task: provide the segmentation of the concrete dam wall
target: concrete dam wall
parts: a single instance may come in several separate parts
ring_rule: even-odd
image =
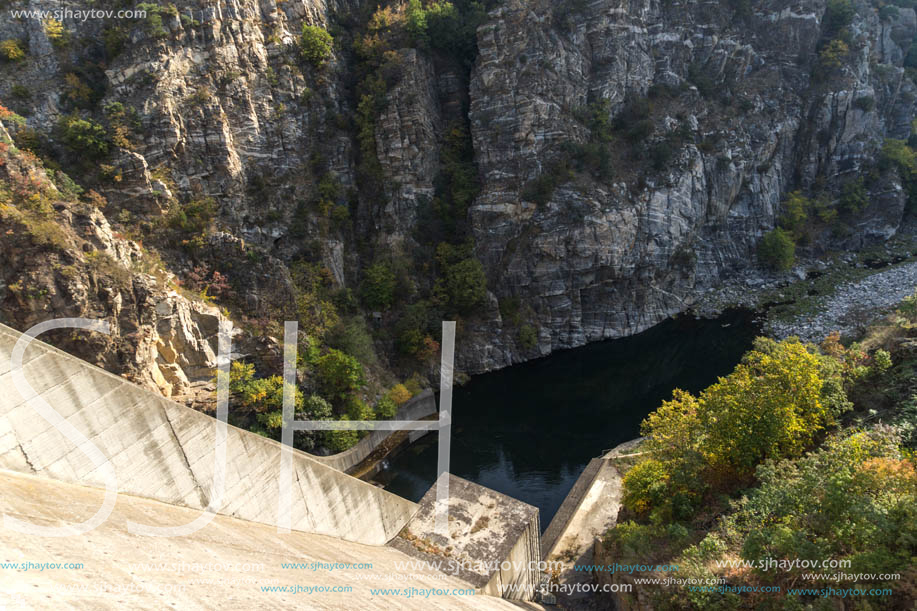
[[[47,538],[22,535],[5,527],[5,520],[0,520],[0,549],[5,560],[30,559],[34,561],[84,562],[84,570],[0,570],[0,607],[13,611],[59,611],[66,609],[106,611],[169,609],[192,611],[272,609],[293,611],[305,609],[379,611],[427,611],[431,609],[519,611],[520,606],[498,598],[473,594],[475,588],[462,580],[419,567],[412,569],[410,582],[403,581],[401,565],[412,558],[388,546],[370,546],[321,535],[296,532],[280,534],[271,526],[218,515],[210,524],[189,536],[168,538],[139,536],[126,530],[125,522],[187,523],[195,519],[198,511],[136,497],[119,494],[112,515],[88,536],[56,538],[51,544]],[[80,521],[92,515],[103,502],[104,491],[25,474],[0,470],[0,514],[42,524]],[[465,591],[465,595],[402,597],[372,593],[374,588],[403,588],[408,586],[426,590]],[[317,563],[370,563],[373,568],[361,571],[297,570],[282,563]],[[264,592],[262,586],[318,585],[313,593]],[[192,571],[155,570],[156,565],[178,563],[199,567]]]
[[[348,472],[365,459],[384,441],[395,432],[390,430],[376,430],[371,432],[354,446],[346,451],[330,456],[313,456],[314,459],[339,471]],[[395,420],[404,421],[420,420],[437,413],[437,408],[433,390],[426,389],[399,408]],[[427,432],[419,432],[419,437]]]
[[[92,507],[100,508],[110,495],[102,490],[113,473],[118,493],[108,517],[87,536],[65,537],[58,550],[74,558],[90,558],[107,548],[112,564],[105,572],[67,578],[82,596],[97,586],[100,574],[126,577],[123,559],[150,555],[173,562],[175,552],[199,539],[227,562],[259,556],[275,564],[307,557],[368,561],[373,571],[367,583],[354,586],[358,592],[373,584],[399,586],[397,563],[420,560],[442,561],[440,556],[425,557],[412,553],[420,541],[424,549],[469,548],[462,557],[498,567],[507,559],[513,567],[484,575],[451,575],[446,582],[473,597],[465,599],[449,597],[450,608],[507,608],[495,595],[529,600],[541,577],[531,564],[539,558],[538,509],[453,477],[448,537],[435,533],[417,516],[424,507],[357,479],[306,453],[292,450],[291,534],[278,533],[282,444],[222,423],[209,415],[184,407],[35,339],[24,351],[22,373],[30,389],[17,382],[10,361],[23,334],[0,324],[0,484],[7,492],[2,513],[34,526],[83,523]],[[192,535],[166,533],[166,539],[132,530],[124,522],[155,527],[183,527],[205,514],[213,495],[218,494],[214,521]],[[188,608],[217,608],[222,596],[252,600],[245,586],[224,591],[198,584],[184,600]],[[24,537],[0,519],[0,541],[7,550],[19,550],[25,558],[47,535]],[[14,575],[9,587],[38,608],[61,608],[58,603],[71,597],[35,597],[37,590],[18,588],[24,575]],[[403,407],[402,416],[421,417],[436,410],[432,392]],[[220,497],[215,448],[225,425],[225,477]],[[361,608],[388,608],[406,601],[379,600],[367,589]],[[274,547],[260,550],[257,543],[236,550],[237,542],[257,532]],[[425,574],[418,583],[438,584],[433,563],[411,570]],[[309,575],[323,585],[351,583],[346,579],[313,573]],[[374,438],[335,466],[346,468],[371,446]],[[322,608],[353,608],[354,601],[339,600]],[[58,586],[58,582],[39,579],[31,587]],[[503,592],[504,585],[525,586],[524,592]],[[98,599],[90,608],[108,608]],[[412,602],[399,608],[426,608]],[[299,583],[294,573],[283,573],[294,583]],[[141,607],[157,599],[142,597]],[[435,499],[435,486],[424,498]],[[431,515],[432,499],[424,515]]]
[[[207,508],[214,482],[217,421],[212,417],[177,404],[34,339],[23,358],[25,379],[48,404],[102,451],[114,466],[119,492],[195,509]],[[292,530],[333,536],[356,542],[381,545],[394,538],[418,508],[416,504],[344,474],[306,454],[293,449]],[[88,486],[105,487],[104,477],[85,453],[36,412],[13,384],[10,364],[13,347],[22,334],[0,324],[0,468]],[[219,514],[270,525],[277,524],[281,444],[227,424],[225,489]]]

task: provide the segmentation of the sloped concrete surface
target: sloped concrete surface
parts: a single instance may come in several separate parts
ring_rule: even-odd
[[[481,595],[372,595],[371,588],[438,590],[468,589],[470,584],[421,568],[400,571],[397,564],[412,559],[392,548],[363,545],[325,536],[295,532],[279,535],[274,527],[217,515],[209,525],[190,536],[169,538],[138,536],[127,532],[126,522],[188,523],[200,512],[155,501],[120,494],[113,512],[105,523],[83,536],[55,538],[30,537],[7,529],[0,521],[0,607],[10,611],[28,610],[217,609],[226,611],[260,609],[327,609],[338,610],[519,609],[507,600]],[[0,470],[0,513],[45,526],[82,521],[94,514],[102,502],[103,490]],[[370,569],[282,569],[282,562],[370,564]],[[351,592],[263,592],[261,587],[306,586],[353,588]],[[4,569],[2,563],[83,563],[80,569]]]
[[[179,405],[35,339],[25,352],[23,369],[27,380],[36,393],[100,449],[113,464],[120,492],[202,510],[208,506],[214,482],[217,421],[210,416]],[[395,536],[416,511],[417,504],[346,475],[298,451],[293,451],[292,529],[381,546]],[[21,333],[0,324],[0,468],[34,474],[55,480],[103,488],[105,483],[100,472],[86,454],[38,414],[16,389],[10,370],[11,352]],[[277,519],[281,444],[227,424],[226,479],[220,514],[275,526]],[[182,523],[145,520],[144,525],[174,526]]]

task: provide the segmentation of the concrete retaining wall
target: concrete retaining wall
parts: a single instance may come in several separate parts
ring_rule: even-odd
[[[37,393],[102,451],[113,462],[120,492],[198,509],[208,506],[214,477],[214,444],[217,421],[208,415],[183,407],[41,342],[33,340],[24,357],[26,378]],[[327,535],[379,546],[394,537],[415,512],[418,505],[346,475],[301,452],[293,451],[292,529]],[[86,455],[44,419],[16,391],[10,371],[11,351],[21,333],[0,324],[0,468],[30,473],[52,479],[104,488],[104,481]],[[277,522],[281,444],[228,425],[225,493],[219,513],[272,526]]]
[[[580,505],[587,491],[589,490],[604,462],[604,458],[594,458],[587,465],[576,481],[547,528],[541,538],[541,558],[547,558],[555,544]]]
[[[379,430],[371,431],[369,435],[361,440],[353,447],[343,452],[328,457],[311,456],[316,460],[339,471],[346,472],[364,460],[384,441],[396,431]],[[437,408],[433,391],[428,389],[404,404],[398,411],[395,420],[419,420],[437,412]],[[419,437],[427,431],[419,431]]]
[[[503,559],[495,558],[494,562],[499,562],[500,568],[496,571],[482,591],[487,595],[521,601],[531,600],[539,590],[541,573],[537,568],[540,559],[540,531],[539,516],[536,512],[507,556]]]

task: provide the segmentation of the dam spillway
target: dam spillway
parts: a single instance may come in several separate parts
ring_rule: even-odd
[[[375,600],[367,588],[405,585],[396,579],[395,562],[409,562],[412,558],[389,545],[420,510],[417,504],[345,474],[301,452],[293,450],[292,534],[276,533],[281,444],[227,424],[224,494],[217,515],[203,528],[186,537],[146,537],[131,531],[127,522],[157,526],[178,526],[192,522],[208,506],[215,482],[214,453],[216,419],[175,403],[34,339],[23,356],[23,374],[35,393],[104,454],[112,466],[117,482],[117,500],[107,520],[87,534],[52,538],[24,536],[4,522],[0,534],[6,562],[52,559],[84,565],[65,574],[14,570],[0,571],[0,589],[15,603],[24,601],[28,608],[59,608],[62,600],[84,600],[95,608],[114,608],[118,598],[98,598],[99,575],[108,575],[110,584],[146,584],[138,591],[125,591],[135,607],[146,608],[167,599],[153,586],[178,585],[175,573],[127,574],[128,565],[172,564],[194,558],[201,564],[207,555],[220,566],[271,559],[270,571],[295,584],[297,574],[279,568],[281,561],[297,563],[305,559],[369,563],[373,579],[360,582],[322,573],[309,575],[309,582],[362,592],[360,608],[391,608],[391,601]],[[78,523],[92,516],[104,502],[106,481],[102,470],[58,428],[38,415],[33,406],[34,397],[21,395],[13,381],[11,357],[22,333],[0,324],[0,477],[3,481],[1,510],[23,522],[44,526]],[[187,590],[169,589],[168,598],[181,608],[209,608],[228,591],[231,600],[257,600],[259,585],[245,582],[215,586],[212,580]],[[417,583],[440,589],[443,578],[449,588],[483,594],[482,587],[419,566]],[[497,597],[480,595],[472,597],[451,596],[450,608],[500,609],[509,604]],[[535,581],[529,570],[500,576],[500,583]],[[328,592],[324,608],[352,608],[352,602]],[[423,599],[396,602],[404,608],[429,608]],[[537,550],[537,541],[526,546]]]

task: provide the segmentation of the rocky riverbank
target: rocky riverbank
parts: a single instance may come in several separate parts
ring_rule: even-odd
[[[857,336],[864,332],[868,324],[878,314],[892,308],[907,296],[914,294],[917,283],[917,262],[909,262],[839,286],[833,295],[822,300],[816,312],[797,316],[787,321],[769,320],[766,326],[767,333],[779,339],[794,335],[804,340],[817,342],[833,331],[839,331],[843,337]]]
[[[903,240],[880,251],[846,255],[829,260],[809,260],[788,272],[745,274],[704,295],[690,310],[696,316],[706,318],[715,317],[728,308],[744,308],[758,312],[765,334],[780,339],[795,335],[806,341],[819,342],[832,331],[839,331],[843,337],[855,337],[864,331],[869,322],[917,290],[917,253],[913,243]]]

